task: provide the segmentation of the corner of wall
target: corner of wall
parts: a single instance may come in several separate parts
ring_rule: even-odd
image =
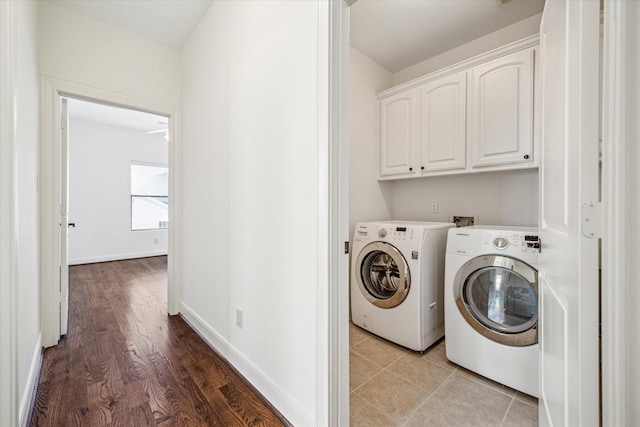
[[[34,348],[33,355],[30,366],[27,380],[23,394],[20,399],[19,412],[19,425],[22,427],[26,427],[29,423],[31,413],[37,390],[38,383],[43,360],[42,343],[41,339],[43,335],[39,334]]]

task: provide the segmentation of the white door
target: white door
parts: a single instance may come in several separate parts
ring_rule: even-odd
[[[598,331],[598,240],[582,235],[583,205],[598,200],[598,145],[599,1],[566,1],[548,0],[545,5],[541,25],[542,114],[543,131],[541,178],[541,214],[540,295],[541,391],[539,409],[539,425],[562,426],[586,426],[599,424]]]

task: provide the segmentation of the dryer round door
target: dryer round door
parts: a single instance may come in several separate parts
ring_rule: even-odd
[[[411,282],[409,267],[404,257],[396,247],[386,242],[377,241],[367,244],[360,252],[356,260],[357,271],[356,279],[361,292],[369,302],[378,307],[385,308],[395,307],[402,303],[408,294]]]
[[[453,286],[455,303],[465,320],[478,332],[487,338],[499,343],[510,346],[526,346],[538,343],[537,329],[538,315],[538,271],[528,264],[512,257],[496,255],[485,255],[472,259],[463,265],[456,275]]]

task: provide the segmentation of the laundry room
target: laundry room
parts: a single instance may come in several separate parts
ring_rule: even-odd
[[[411,300],[409,285],[402,279],[403,268],[414,283],[424,274],[424,262],[414,269],[410,257],[421,249],[409,244],[418,235],[439,253],[433,281],[444,285],[444,241],[439,241],[435,231],[412,222],[434,222],[514,228],[510,235],[525,252],[534,253],[534,235],[527,232],[538,227],[540,138],[538,63],[539,34],[543,1],[525,1],[429,2],[428,14],[422,1],[378,2],[362,0],[352,5],[350,13],[349,160],[349,231],[351,238],[351,280],[350,377],[351,425],[368,425],[385,419],[384,425],[454,425],[454,420],[482,420],[490,425],[537,425],[537,391],[488,379],[479,368],[458,366],[450,361],[441,332],[442,321],[428,315],[418,320],[428,327],[409,338],[386,327],[392,322],[395,329],[411,329],[415,320],[408,314],[391,315],[399,306],[378,306],[381,317],[363,307],[368,305],[360,296],[373,300],[393,288],[406,288],[405,307]],[[494,82],[475,80],[491,63],[522,54],[530,69],[518,69],[515,82],[506,74]],[[380,277],[377,291],[358,289],[355,264],[367,266],[369,273]],[[481,98],[483,91],[494,91],[501,86],[518,88],[517,104]],[[518,142],[481,145],[486,136],[507,139],[512,135]],[[443,298],[425,295],[427,306],[437,307],[442,317]],[[477,239],[492,240],[505,233],[491,232]],[[365,253],[360,250],[369,243],[379,245]],[[526,324],[538,320],[525,313]],[[479,113],[472,110],[476,104],[483,108]],[[481,396],[465,401],[470,394]],[[435,124],[426,131],[424,123]],[[396,273],[400,280],[391,284]],[[530,98],[522,100],[523,91]],[[473,354],[483,349],[469,349]]]

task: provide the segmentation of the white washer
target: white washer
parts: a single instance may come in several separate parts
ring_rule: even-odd
[[[353,323],[369,332],[416,351],[423,351],[444,335],[444,299],[443,295],[444,277],[444,256],[446,244],[447,230],[455,225],[450,223],[385,221],[356,224],[352,247],[351,280],[351,310]]]
[[[539,247],[537,228],[520,227],[473,226],[449,230],[446,255],[445,298],[446,355],[450,361],[498,382],[535,397],[539,397],[539,349],[537,328],[538,320],[538,272],[537,268]]]

